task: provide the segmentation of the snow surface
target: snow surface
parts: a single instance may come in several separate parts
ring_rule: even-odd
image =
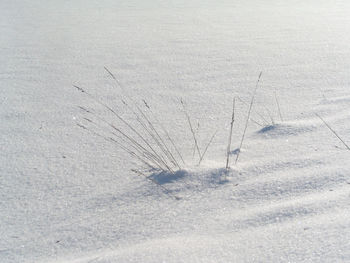
[[[314,113],[321,115],[345,141],[350,143],[350,48],[350,2],[343,0],[230,1],[112,0],[0,0],[0,262],[337,262],[350,262],[350,153]],[[83,106],[96,111],[99,116],[118,123],[113,115],[88,97],[74,89],[72,85],[83,87],[97,98],[111,106],[136,127],[137,123],[132,114],[124,108],[118,96],[125,93],[143,106],[141,100],[145,99],[176,142],[188,162],[185,169],[174,174],[153,174],[152,178],[168,189],[169,194],[156,184],[129,171],[140,167],[140,163],[115,145],[76,126],[85,115],[77,106]],[[193,140],[179,101],[181,96],[186,103],[188,111],[198,131],[198,140],[202,150],[216,129],[218,131],[201,165],[196,167],[197,156],[193,157]],[[248,105],[260,70],[263,71],[251,118],[262,126],[250,121],[238,164],[234,163],[248,110]],[[231,170],[225,181],[225,154],[231,118],[232,99],[238,95],[232,143]],[[125,91],[115,87],[104,66],[114,72]],[[283,121],[280,120],[275,99],[275,91],[279,100]]]

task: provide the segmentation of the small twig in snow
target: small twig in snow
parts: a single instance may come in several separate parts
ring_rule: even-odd
[[[333,130],[330,126],[321,116],[316,113],[315,114],[327,127],[343,144],[349,151],[350,149],[350,148],[345,142],[337,133],[337,132]]]

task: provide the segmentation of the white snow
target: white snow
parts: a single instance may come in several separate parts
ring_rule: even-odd
[[[350,145],[350,48],[350,2],[343,0],[276,1],[243,0],[223,1],[75,0],[0,0],[0,262],[325,262],[350,262],[350,152],[314,113],[318,114]],[[139,169],[141,164],[117,146],[78,127],[76,123],[88,123],[81,118],[89,117],[76,106],[96,111],[98,116],[123,127],[113,114],[84,94],[76,90],[73,85],[81,87],[114,109],[140,131],[136,118],[121,102],[119,96],[130,97],[145,110],[142,99],[147,101],[157,118],[170,133],[187,161],[182,170],[175,173],[147,174],[168,190],[137,174],[130,169]],[[180,97],[186,102],[188,112],[196,129],[200,147],[202,151],[214,132],[218,131],[200,166],[197,155],[193,156],[193,139],[180,103]],[[260,71],[263,71],[246,136],[236,166],[235,160],[246,119],[251,96]],[[232,100],[235,95],[237,99],[231,150],[231,170],[225,181],[226,149],[231,118]],[[104,67],[111,69],[124,88],[116,87]],[[274,92],[279,100],[283,121],[279,117]]]

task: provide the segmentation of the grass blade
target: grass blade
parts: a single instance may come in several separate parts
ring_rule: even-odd
[[[200,160],[202,157],[198,144],[198,142],[194,131],[193,128],[190,118],[189,114],[188,113],[184,104],[183,100],[181,99],[180,101],[182,105],[183,109],[187,119],[190,129],[191,132],[194,140],[195,146],[197,150],[199,157]]]
[[[229,138],[227,148],[227,154],[226,165],[226,169],[230,168],[229,167],[229,163],[230,151],[232,150],[230,150],[232,139],[233,126],[235,119],[235,102],[236,98],[234,96],[233,101],[232,114],[231,118],[230,129]]]
[[[350,149],[350,148],[345,142],[337,133],[336,131],[332,129],[328,123],[319,115],[316,112],[315,114],[327,127],[343,144],[349,151]]]
[[[218,131],[215,131],[215,132],[212,136],[205,149],[199,161],[198,165],[200,165],[200,164],[204,157],[206,152],[207,152],[208,149],[214,138]]]
[[[277,95],[276,90],[274,93],[276,102],[278,108],[279,116],[282,123],[283,121],[283,120],[281,112],[280,106]]]
[[[244,130],[240,144],[238,153],[237,154],[236,161],[235,159],[235,164],[237,164],[240,154],[243,143],[245,136],[248,125],[248,124],[250,117],[251,112],[254,101],[258,87],[258,85],[260,81],[262,74],[262,72],[260,72],[256,85],[254,90],[250,104],[248,113]]]

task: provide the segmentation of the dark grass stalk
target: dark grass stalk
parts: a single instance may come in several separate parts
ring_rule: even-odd
[[[163,190],[164,192],[165,193],[170,196],[176,200],[180,200],[181,198],[171,193],[171,191],[165,187],[155,180],[146,175],[140,171],[139,171],[135,169],[131,169],[131,171],[140,176],[142,176],[146,178],[148,180],[155,184]]]
[[[165,167],[167,167],[168,170],[173,173],[172,169],[169,166],[162,158],[154,149],[147,140],[146,138],[145,138],[137,131],[115,111],[110,107],[106,104],[99,100],[83,89],[75,85],[74,86],[74,87],[83,93],[84,93],[93,100],[108,110],[113,113],[114,117],[115,116],[123,123],[133,132],[142,140],[153,153],[155,155],[161,160]]]
[[[282,116],[280,106],[277,95],[276,91],[274,92],[275,98],[275,100],[277,105],[279,116],[282,123],[284,121]]]
[[[114,128],[123,135],[124,139],[119,137],[118,135],[112,132],[111,133],[112,135],[121,140],[127,143],[128,143],[129,147],[131,147],[135,149],[138,153],[151,162],[160,169],[164,171],[167,171],[167,169],[163,167],[162,166],[161,162],[151,153],[141,145],[133,139],[121,131],[112,124],[110,126]],[[84,117],[83,119],[93,124],[98,128],[104,132],[106,130],[97,123],[90,119]],[[103,120],[97,116],[95,117],[101,120]],[[122,145],[119,141],[118,144]],[[125,140],[126,137],[128,141]],[[113,137],[109,137],[107,138],[111,138]],[[109,124],[108,122],[105,123]]]
[[[258,87],[258,85],[260,81],[262,74],[262,72],[260,72],[252,97],[250,104],[248,113],[244,130],[240,144],[238,153],[237,154],[236,161],[235,159],[235,164],[237,164],[240,154],[242,147],[246,132],[248,125],[248,124],[250,117],[251,112],[254,101]]]
[[[162,128],[166,135],[169,141],[170,141],[174,148],[181,160],[184,165],[186,165],[186,164],[183,158],[181,153],[171,137],[170,136],[167,130],[163,128]]]
[[[265,126],[257,122],[253,119],[251,118],[250,120],[254,123],[261,127],[263,127]]]
[[[262,127],[268,125],[269,123],[265,118],[263,115],[258,112],[255,111],[256,114],[263,120],[264,124],[262,124],[252,118],[250,118],[250,120]],[[248,106],[249,106],[249,104],[243,100],[238,96],[237,99],[241,101],[244,104]]]
[[[180,158],[183,164],[186,165],[186,164],[183,157],[182,156],[181,152],[179,150],[173,140],[170,136],[168,132],[166,131],[168,130],[164,130],[164,132],[165,132],[168,139],[170,141],[174,148],[176,152]]]
[[[121,137],[119,136],[113,132],[109,132],[114,135],[116,137],[126,143],[137,151],[142,155],[147,155],[148,157],[147,158],[157,165],[160,169],[165,170],[161,165],[159,159],[150,152],[135,140],[116,127],[111,123],[100,117],[92,112],[87,110],[80,106],[78,107],[82,109],[88,113],[89,113],[99,120],[106,124],[123,136]],[[83,119],[93,124],[98,127],[98,128],[104,132],[106,132],[105,128],[90,119],[84,117]]]
[[[226,167],[226,169],[229,169],[229,159],[231,150],[232,134],[233,130],[233,126],[235,119],[235,103],[236,97],[234,97],[233,100],[232,114],[231,117],[230,130],[228,142],[227,149]]]
[[[100,137],[109,142],[115,143],[117,145],[122,149],[132,156],[134,157],[152,169],[156,169],[153,165],[148,162],[134,152],[130,150],[126,147],[111,137],[108,137],[98,133],[81,124],[77,123],[76,122],[77,126],[78,126],[83,129],[88,131],[96,136]]]
[[[171,137],[170,136],[168,132],[162,124],[157,118],[153,112],[151,108],[144,98],[143,101],[145,106],[148,110],[153,116],[154,117],[156,122],[159,123],[160,126],[162,130],[166,135],[169,141],[170,141],[174,148],[176,152],[180,158],[183,164],[186,165],[182,155],[178,148]],[[171,152],[170,149],[169,152]]]
[[[161,161],[153,154],[134,139],[125,133],[110,122],[106,121],[105,119],[100,117],[96,114],[95,113],[88,110],[83,107],[79,106],[79,108],[90,114],[95,118],[104,123],[110,127],[121,135],[122,135],[122,139],[116,134],[113,132],[111,132],[113,135],[122,140],[126,143],[131,147],[132,147],[141,154],[144,155],[148,155],[147,159],[149,159],[159,167],[159,168],[164,170],[165,169],[160,166],[162,166]],[[89,119],[85,118],[84,119],[86,120],[92,123],[93,123],[105,132],[105,131],[101,126]]]
[[[129,128],[139,137],[140,137],[145,144],[149,147],[155,156],[157,156],[157,157],[169,171],[172,172],[172,170],[168,165],[162,158],[153,148],[146,139],[129,124],[119,115],[111,108],[109,106],[95,98],[84,90],[83,89],[76,86],[75,85],[76,88],[86,94],[96,102],[108,109],[110,111],[120,120]],[[120,132],[121,132],[121,130],[114,127],[116,129]]]
[[[156,129],[153,124],[144,112],[137,106],[137,108],[143,117],[147,122],[150,127],[153,131],[160,142],[159,145],[170,161],[181,170],[181,168],[178,162],[172,153],[169,149],[167,145],[162,138],[159,133]]]
[[[204,151],[199,161],[198,165],[200,165],[208,149],[212,142],[218,131],[215,131],[215,132],[212,136],[210,140],[206,146]]]
[[[169,165],[159,153],[155,151],[155,150],[147,140],[129,124],[110,107],[106,104],[98,100],[81,88],[74,86],[84,93],[88,94],[91,98],[101,105],[108,109],[110,111],[130,129],[138,136],[143,140],[145,144],[149,147],[154,154],[158,156],[159,159],[161,159],[162,163],[167,167],[169,171],[173,172]],[[104,68],[113,79],[117,85],[121,88],[123,92],[127,97],[127,98],[135,104],[136,104],[134,100],[128,96],[124,89],[122,85],[111,71],[106,67],[104,67]],[[123,104],[126,105],[126,101],[122,100]],[[137,114],[133,111],[136,116]]]
[[[183,109],[187,119],[190,129],[191,132],[193,137],[195,146],[197,150],[199,157],[200,160],[202,157],[198,144],[196,136],[194,131],[193,128],[190,118],[189,114],[188,113],[184,104],[183,100],[181,99],[180,101],[182,105]]]
[[[186,164],[183,158],[181,153],[171,137],[170,136],[168,132],[165,128],[162,128],[164,133],[165,133],[169,141],[170,141],[174,148],[176,152],[180,158],[183,164],[186,165]]]
[[[135,115],[136,119],[138,122],[146,132],[150,135],[152,139],[161,150],[164,154],[165,153],[165,156],[168,157],[166,152],[164,150],[160,143],[153,133],[148,129],[146,124],[144,123],[140,117],[134,110],[125,100],[121,99],[122,103]],[[162,159],[165,163],[165,161],[162,156]],[[173,161],[171,160],[170,160],[171,162]],[[176,164],[175,165],[176,167]]]
[[[315,114],[327,127],[343,144],[349,151],[350,149],[350,148],[343,139],[339,136],[335,130],[331,128],[331,127],[321,116],[316,113]]]
[[[108,68],[104,66],[104,68],[114,80],[119,86],[120,87],[123,89],[123,87],[116,77],[115,76]]]
[[[154,127],[152,123],[131,98],[128,99],[133,102],[136,107],[141,114],[143,118],[140,117],[135,111],[125,100],[121,99],[123,104],[133,113],[136,118],[136,119],[145,131],[150,135],[152,139],[158,147],[165,155],[166,159],[175,166],[177,166],[181,171],[181,168],[176,160],[173,156],[171,152],[170,152],[162,139],[159,134]],[[148,128],[146,123],[144,121],[145,119],[151,129]],[[162,159],[165,163],[166,161],[162,156]],[[163,155],[158,154],[161,156]]]
[[[157,145],[165,155],[169,161],[179,168],[181,171],[181,168],[178,162],[175,158],[162,138],[159,134],[150,120],[138,106],[136,102],[130,97],[127,94],[122,84],[121,83],[111,71],[106,67],[103,67],[112,78],[115,82],[117,86],[121,89],[130,102],[131,101],[148,124],[150,126],[151,130],[147,129],[145,125],[143,124],[141,120],[142,118],[134,111],[130,105],[128,105],[124,100],[123,102],[133,113],[136,117],[138,121],[141,125],[147,132],[150,135]],[[146,104],[148,107],[147,103]]]
[[[159,148],[165,155],[165,156],[167,159],[181,170],[181,168],[175,159],[166,147],[164,149],[164,143],[158,133],[153,126],[153,125],[143,113],[144,120],[145,119],[148,123],[148,124],[150,127],[150,129],[147,126],[139,116],[132,108],[132,107],[128,105],[125,101],[123,101],[124,105],[125,105],[132,111],[135,116],[137,120],[146,132],[148,133]],[[153,130],[153,132],[150,130],[151,129]],[[159,140],[160,137],[160,142]]]
[[[264,105],[264,107],[267,112],[270,119],[272,125],[276,124],[275,123],[272,115],[269,109]]]
[[[200,125],[199,121],[198,121],[196,130],[193,132],[196,134],[198,134]],[[193,145],[192,158],[194,158],[196,150],[196,148],[195,144]]]

